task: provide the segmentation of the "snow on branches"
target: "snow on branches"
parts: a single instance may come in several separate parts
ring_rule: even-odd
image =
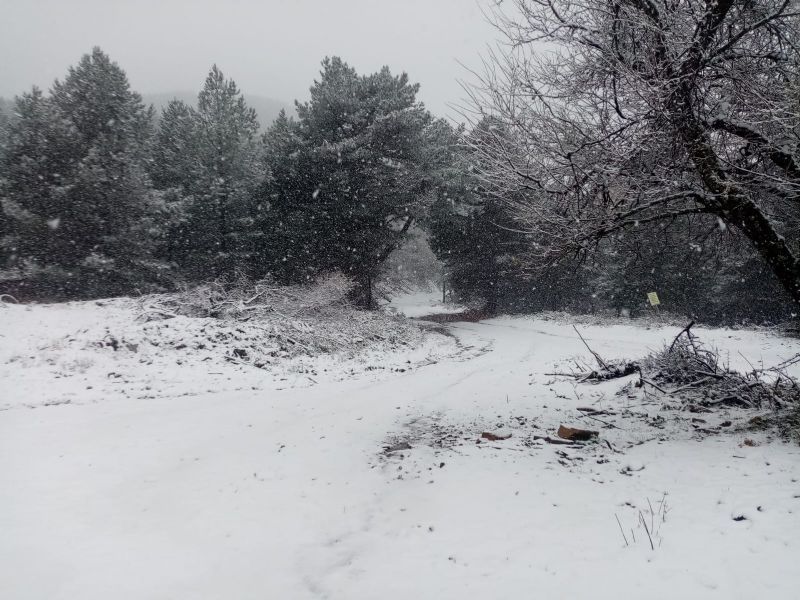
[[[653,224],[664,226],[679,221],[701,230],[713,231],[721,223],[747,238],[795,301],[800,301],[800,266],[792,242],[800,230],[800,174],[796,154],[800,139],[800,15],[787,0],[654,3],[647,0],[516,0],[495,9],[494,20],[506,41],[487,57],[481,83],[470,89],[472,108],[467,110],[483,133],[472,140],[485,184],[515,211],[522,229],[531,235],[535,258],[548,262],[594,249],[598,242],[627,229]]]

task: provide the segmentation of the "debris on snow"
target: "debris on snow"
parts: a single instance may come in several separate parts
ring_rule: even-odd
[[[486,431],[482,432],[480,437],[487,440],[492,441],[500,441],[509,439],[512,437],[512,433],[510,431],[500,430],[494,431],[496,432]]]
[[[562,425],[558,427],[557,435],[561,438],[570,441],[588,441],[593,439],[600,435],[598,431],[587,430],[569,427]]]
[[[664,408],[684,410],[694,413],[709,413],[724,408],[757,409],[766,406],[777,411],[773,416],[754,416],[760,426],[771,420],[786,432],[800,432],[800,383],[789,371],[800,362],[800,352],[770,367],[757,367],[748,361],[748,369],[734,369],[722,362],[719,352],[705,347],[692,331],[693,321],[679,332],[669,344],[638,361],[620,360],[606,360],[591,347],[577,328],[572,326],[581,341],[594,357],[599,369],[586,368],[568,372],[554,372],[547,375],[572,378],[578,383],[588,382],[597,384],[624,377],[638,374],[638,380],[627,384],[617,392],[631,399],[637,398],[643,403],[658,403]],[[705,419],[691,418],[691,424],[698,433],[712,434],[735,425],[730,419],[725,419],[712,426],[701,426]],[[650,426],[663,429],[666,419],[660,414],[647,416]],[[597,413],[579,407],[583,415],[612,427],[616,426],[597,418]]]

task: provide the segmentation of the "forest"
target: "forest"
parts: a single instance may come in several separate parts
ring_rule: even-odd
[[[549,84],[582,103],[581,128],[567,107],[552,109],[544,93],[526,105],[510,101],[520,83],[502,78],[502,62],[522,60],[517,56],[496,57],[495,71],[471,90],[473,101],[460,124],[432,115],[417,98],[419,88],[406,73],[393,74],[388,68],[363,76],[338,57],[325,58],[307,99],[263,129],[234,81],[213,65],[193,104],[175,99],[158,112],[132,90],[123,68],[96,47],[45,92],[36,88],[0,105],[0,292],[21,301],[85,299],[173,290],[211,281],[270,280],[286,285],[312,281],[325,274],[342,273],[356,284],[351,297],[359,307],[372,308],[381,300],[376,285],[397,262],[386,262],[413,235],[425,238],[443,267],[445,288],[454,300],[482,307],[488,314],[556,310],[636,316],[651,310],[646,293],[658,292],[664,311],[710,323],[780,323],[794,316],[795,306],[786,279],[732,215],[688,204],[694,191],[681,190],[693,176],[682,148],[661,144],[647,111],[633,82],[624,99],[621,82],[614,84],[622,99],[602,100],[563,77]],[[790,180],[767,201],[770,218],[793,251],[798,218]],[[761,168],[775,150],[727,132],[720,150]],[[717,100],[732,112],[750,100],[743,96]],[[754,186],[752,194],[769,195],[748,175],[742,185]],[[725,124],[702,117],[708,129],[721,132]],[[795,102],[791,89],[772,103]],[[574,73],[590,71],[574,57]],[[649,169],[652,181],[633,180]],[[614,113],[615,105],[625,106],[624,119]],[[657,195],[682,203],[674,209]],[[521,141],[520,131],[540,131]],[[769,164],[761,177],[771,180]],[[625,148],[641,148],[634,157]],[[779,135],[792,133],[792,122]]]

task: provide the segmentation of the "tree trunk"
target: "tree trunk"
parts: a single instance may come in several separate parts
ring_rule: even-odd
[[[683,83],[678,89],[676,104],[673,111],[673,121],[680,132],[685,147],[705,187],[713,194],[714,198],[708,206],[710,212],[743,233],[759,253],[796,304],[800,304],[800,264],[782,236],[776,231],[773,225],[757,204],[733,181],[729,179],[704,130],[691,108],[691,92],[688,83]]]
[[[752,201],[736,202],[731,209],[723,211],[730,216],[723,218],[741,231],[750,241],[771,269],[784,288],[788,291],[795,303],[800,304],[800,265],[788,246],[784,238],[778,234],[762,211]]]
[[[354,277],[355,285],[349,296],[356,306],[370,310],[374,308],[372,286],[372,275],[368,274],[361,274]]]

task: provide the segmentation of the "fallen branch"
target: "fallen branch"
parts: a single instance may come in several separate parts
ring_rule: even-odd
[[[599,354],[590,347],[577,328],[573,323],[573,328],[579,337],[586,347],[592,354],[598,362],[599,366],[607,371],[610,370],[608,366]]]
[[[604,415],[615,415],[614,411],[603,410],[599,410],[592,407],[577,407],[576,410],[581,412],[599,416]]]
[[[597,371],[593,371],[581,377],[579,381],[592,381],[597,383],[614,379],[625,377],[636,373],[640,371],[639,363],[631,362],[627,362],[620,364],[613,364],[610,366],[606,366],[605,370]]]
[[[653,382],[648,379],[643,378],[645,377],[640,377],[640,380],[642,384],[650,385],[652,387],[666,395],[671,395],[671,393],[667,391]]]
[[[604,412],[598,413],[591,413],[581,412],[580,415],[583,418],[588,418],[596,421],[602,424],[615,429],[619,429],[620,428],[616,425],[598,418],[594,415],[599,414],[608,414]]]
[[[559,445],[576,445],[571,441],[563,440],[552,438],[548,436],[542,436],[534,435],[533,438],[535,440],[540,440],[550,444]]]
[[[687,336],[691,336],[690,332],[691,328],[695,323],[693,319],[686,327],[682,329],[674,339],[671,345],[670,344],[669,352],[672,352],[673,349],[678,340],[682,335],[686,334]]]

